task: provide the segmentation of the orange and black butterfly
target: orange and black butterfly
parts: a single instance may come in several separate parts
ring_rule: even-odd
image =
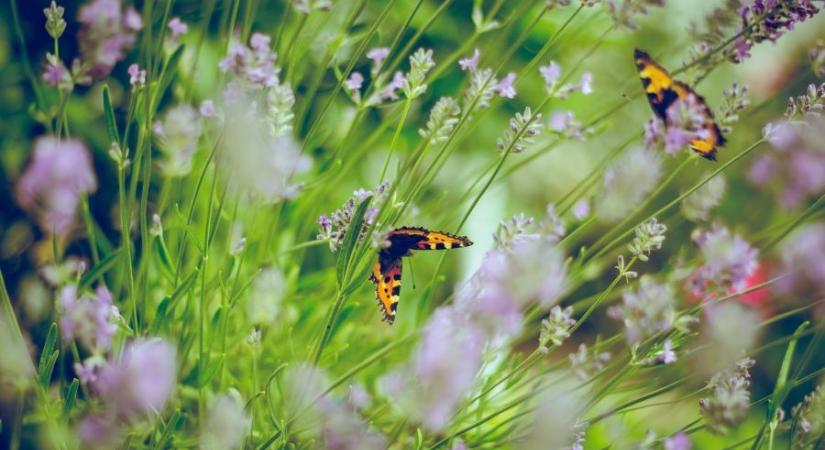
[[[444,232],[432,231],[417,227],[402,227],[390,231],[387,236],[390,245],[379,252],[378,259],[373,269],[370,279],[376,286],[376,293],[379,306],[384,315],[384,320],[391,324],[395,320],[401,287],[402,265],[402,258],[411,254],[412,250],[440,250],[465,247],[474,244],[467,237],[454,235]]]
[[[655,114],[667,124],[667,110],[676,101],[693,95],[700,105],[704,121],[703,128],[705,132],[703,137],[694,139],[690,143],[690,148],[709,160],[715,160],[718,147],[724,146],[725,140],[719,128],[714,119],[713,114],[702,96],[698,95],[690,86],[673,78],[666,70],[655,62],[647,52],[636,49],[634,53],[634,60],[649,103]]]

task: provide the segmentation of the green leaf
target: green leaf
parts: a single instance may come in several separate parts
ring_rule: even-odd
[[[119,133],[117,127],[115,116],[112,105],[109,87],[107,84],[103,86],[103,109],[105,125],[109,139],[113,142],[120,143]]]
[[[173,432],[177,429],[179,423],[183,418],[180,409],[176,409],[172,414],[167,422],[163,428],[163,431],[160,438],[157,443],[156,448],[167,448],[166,444],[172,437]]]
[[[169,254],[168,249],[162,236],[159,236],[153,241],[155,252],[167,277],[170,277],[175,271]]]
[[[44,388],[48,386],[50,382],[54,367],[59,355],[59,349],[57,349],[57,338],[58,340],[57,324],[53,322],[50,327],[40,358],[38,366],[38,380]]]
[[[50,325],[40,358],[38,365],[39,372],[43,366],[47,363],[48,359],[55,349],[57,341],[58,333],[58,328],[56,323],[54,322]]]
[[[199,371],[198,378],[198,383],[197,387],[201,388],[205,386],[212,380],[219,370],[223,364],[224,360],[224,356],[219,356],[214,362],[214,363],[207,366],[207,370],[203,371]]]
[[[789,371],[797,343],[799,338],[806,328],[809,326],[810,322],[805,321],[798,327],[794,333],[793,338],[789,343],[785,354],[783,360],[777,380],[774,392],[774,400],[779,400],[779,395],[784,389],[787,384]]]
[[[186,291],[190,288],[196,279],[198,271],[194,270],[175,290],[170,296],[166,296],[160,303],[157,308],[150,328],[153,332],[149,334],[157,334],[173,316],[177,300],[181,298]]]
[[[40,384],[45,388],[49,385],[53,371],[54,367],[59,356],[59,350],[54,350],[51,354],[46,360],[44,364],[39,367],[39,372],[38,376]]]
[[[100,278],[104,274],[114,267],[121,255],[121,250],[116,250],[105,257],[89,271],[82,276],[79,283],[79,289],[89,288],[93,282]]]
[[[66,394],[63,412],[64,416],[68,417],[72,410],[74,406],[76,399],[79,386],[79,380],[76,378],[74,378],[68,389]]]
[[[339,252],[336,270],[338,283],[339,287],[345,283],[351,257],[357,243],[362,227],[365,215],[372,198],[370,195],[360,203],[347,230],[341,247]]]
[[[166,297],[161,300],[156,309],[150,328],[150,334],[156,334],[167,321],[168,314],[168,310],[171,303],[171,297]]]
[[[158,87],[157,95],[154,96],[155,105],[149,105],[156,108],[158,102],[163,96],[162,94],[167,90],[177,72],[178,64],[182,56],[185,46],[181,44],[173,53],[165,64],[161,74],[161,78]]]

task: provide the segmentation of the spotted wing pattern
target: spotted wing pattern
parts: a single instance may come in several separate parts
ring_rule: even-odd
[[[388,259],[380,257],[374,266],[370,279],[376,286],[376,294],[379,306],[384,316],[384,320],[390,324],[394,323],[401,287],[402,263],[402,258]]]
[[[402,227],[391,231],[386,235],[390,245],[379,252],[378,259],[373,267],[370,279],[376,286],[376,296],[385,321],[392,324],[395,320],[401,287],[402,265],[402,258],[409,255],[414,250],[439,250],[465,247],[473,244],[467,237],[453,235],[445,232],[433,231],[418,227]]]
[[[634,60],[649,103],[655,114],[661,119],[666,121],[667,109],[677,100],[686,98],[693,95],[701,106],[704,120],[702,137],[693,140],[690,144],[690,148],[709,160],[715,160],[718,147],[724,146],[725,140],[718,126],[715,122],[713,115],[704,98],[696,93],[690,86],[673,78],[665,69],[654,61],[646,52],[636,49],[634,53]]]
[[[409,246],[411,250],[439,250],[465,247],[473,244],[467,237],[453,235],[445,232],[428,230],[418,227],[402,227],[389,232],[389,239],[391,243],[391,248],[397,242],[403,246]]]

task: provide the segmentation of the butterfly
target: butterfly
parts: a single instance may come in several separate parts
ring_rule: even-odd
[[[715,160],[718,147],[725,145],[725,140],[719,127],[715,122],[712,111],[707,105],[703,97],[699,95],[688,85],[678,80],[674,80],[668,72],[651,58],[649,54],[637,48],[634,52],[634,60],[649,103],[655,114],[667,124],[667,110],[676,101],[693,96],[701,107],[701,113],[704,119],[703,128],[703,137],[693,139],[690,143],[690,148],[709,160]]]
[[[402,258],[411,254],[412,250],[439,250],[466,247],[474,243],[466,237],[453,235],[445,232],[433,231],[418,227],[402,227],[390,231],[387,235],[387,239],[390,245],[379,252],[378,259],[373,268],[370,279],[376,286],[376,294],[379,306],[384,316],[383,320],[391,324],[395,321],[401,286],[402,266]]]

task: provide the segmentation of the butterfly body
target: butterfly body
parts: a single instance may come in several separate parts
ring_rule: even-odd
[[[445,232],[433,231],[417,227],[402,227],[390,231],[387,236],[390,245],[379,252],[378,259],[373,267],[370,279],[376,286],[376,296],[385,321],[391,324],[395,320],[398,302],[400,296],[402,267],[402,258],[411,254],[413,250],[439,250],[465,247],[473,244],[467,237],[453,235]]]
[[[667,111],[677,100],[685,100],[693,96],[700,107],[700,111],[703,121],[701,135],[690,142],[690,148],[707,159],[714,160],[719,147],[725,145],[725,139],[714,119],[713,115],[704,98],[695,92],[689,85],[674,79],[663,67],[658,64],[644,51],[637,49],[634,52],[634,60],[649,103],[654,113],[667,124]]]

